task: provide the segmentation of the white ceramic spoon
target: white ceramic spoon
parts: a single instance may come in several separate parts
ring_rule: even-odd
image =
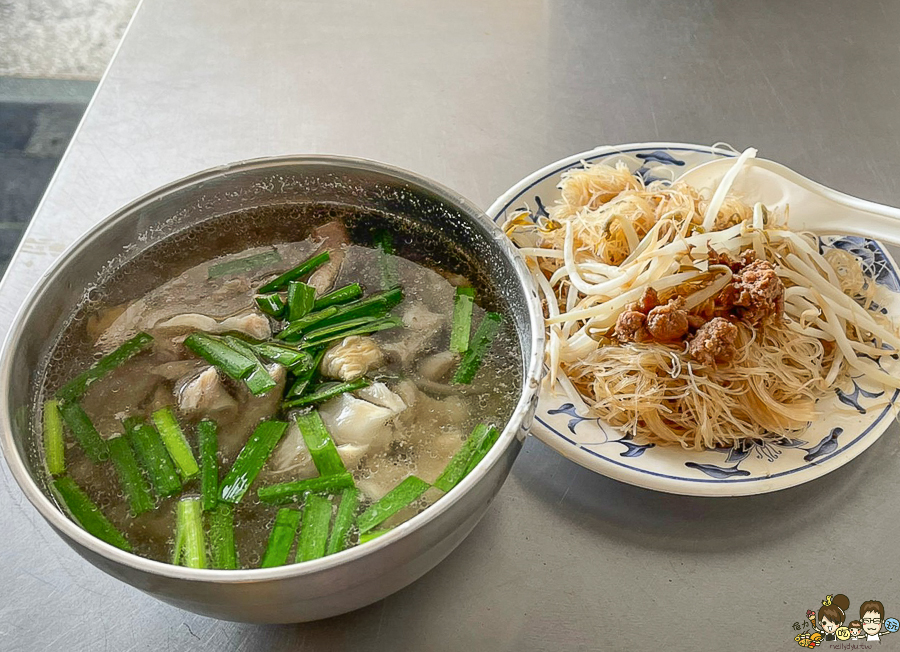
[[[818,234],[845,234],[861,236],[900,246],[900,209],[894,208],[846,195],[810,180],[782,165],[766,159],[749,158],[732,183],[732,191],[762,203],[770,209],[789,206],[789,223],[792,229],[814,232]],[[722,158],[703,164],[684,173],[679,179],[699,189],[715,190],[725,175],[735,164],[736,158]]]

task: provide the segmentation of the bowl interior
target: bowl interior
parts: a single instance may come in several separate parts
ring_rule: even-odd
[[[8,464],[28,497],[55,528],[106,555],[131,563],[156,566],[156,573],[176,568],[122,553],[87,535],[60,513],[51,497],[32,424],[37,410],[35,398],[48,351],[64,329],[69,317],[93,287],[125,264],[167,238],[174,237],[236,211],[302,203],[327,203],[378,211],[396,222],[416,223],[425,247],[432,237],[452,240],[454,254],[479,274],[511,317],[519,339],[524,389],[507,428],[495,448],[505,448],[520,429],[527,412],[534,407],[543,335],[536,295],[521,260],[497,228],[478,209],[454,192],[404,171],[367,161],[330,157],[285,157],[246,162],[204,172],[174,183],[128,205],[99,224],[65,252],[27,298],[7,338],[0,363],[0,417],[3,421],[2,444]],[[412,528],[416,519],[440,508],[441,502],[409,522]],[[497,458],[491,455],[482,462],[482,467]],[[176,569],[179,576],[189,569]],[[477,480],[479,469],[470,474]]]

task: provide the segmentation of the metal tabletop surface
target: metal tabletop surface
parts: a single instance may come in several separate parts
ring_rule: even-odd
[[[876,201],[900,205],[900,2],[810,0],[541,2],[537,0],[412,0],[333,2],[302,0],[147,0],[139,9],[0,288],[0,329],[4,335],[25,293],[66,246],[117,207],[166,182],[204,168],[240,159],[287,153],[332,153],[372,158],[410,169],[450,186],[483,207],[524,175],[558,158],[601,144],[654,140],[750,145],[822,183]],[[890,615],[900,614],[895,561],[900,529],[900,432],[895,424],[872,448],[838,471],[802,486],[768,495],[727,499],[683,498],[631,487],[585,471],[530,438],[496,501],[475,531],[450,557],[414,585],[375,605],[328,621],[294,626],[257,626],[216,621],[171,608],[103,574],[75,555],[28,504],[3,465],[0,478],[0,650],[582,650],[795,649],[793,626],[828,593],[846,593],[854,606],[870,598],[883,601]]]

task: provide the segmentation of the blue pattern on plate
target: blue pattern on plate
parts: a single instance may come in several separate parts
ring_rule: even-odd
[[[606,430],[597,418],[583,417],[577,414],[576,409],[572,403],[563,403],[559,408],[548,410],[547,414],[554,415],[564,414],[571,417],[567,424],[569,431],[575,436],[577,426],[586,421],[592,422],[594,428],[598,429],[606,438],[601,442],[583,442],[583,445],[593,446],[611,443],[619,443],[626,447],[625,451],[619,453],[620,456],[632,458],[641,456],[647,450],[654,447],[653,443],[641,444],[633,442],[629,434],[616,439],[610,439]]]
[[[866,414],[867,409],[862,406],[859,399],[860,395],[866,398],[877,398],[883,395],[885,391],[871,392],[860,387],[855,378],[851,381],[854,388],[852,393],[848,394],[844,392],[839,388],[835,388],[835,393],[840,401],[845,404],[856,409],[861,414]]]
[[[540,217],[549,217],[549,214],[544,204],[539,196],[535,195],[534,198],[537,208],[535,212],[535,216]]]
[[[818,458],[833,452],[838,448],[838,438],[843,432],[843,428],[837,427],[831,430],[829,434],[825,437],[817,444],[809,449],[805,449],[807,452],[803,459],[808,462],[812,462]]]
[[[749,476],[750,472],[746,470],[739,469],[737,465],[730,467],[725,467],[707,463],[686,462],[684,466],[698,470],[716,479],[726,479],[734,477]]]
[[[654,447],[656,445],[651,443],[645,444],[637,444],[631,441],[627,438],[623,438],[616,441],[616,442],[626,446],[627,450],[620,453],[620,456],[629,458],[640,457],[647,450]]]
[[[708,463],[702,463],[691,461],[685,462],[686,467],[698,470],[711,476],[720,479],[750,475],[750,472],[739,468],[742,463],[751,457],[771,463],[778,459],[785,449],[794,448],[799,448],[808,443],[804,440],[791,438],[782,438],[774,440],[756,440],[744,443],[731,448],[718,447],[711,450],[720,453],[728,453],[725,462],[734,466],[725,467]]]
[[[596,421],[596,419],[591,419],[578,415],[574,406],[572,403],[566,403],[561,405],[558,409],[548,410],[548,414],[554,415],[561,414],[569,415],[571,418],[568,423],[568,427],[571,433],[575,434],[577,425],[586,420],[591,420]]]
[[[855,236],[843,236],[835,238],[830,238],[826,241],[828,246],[849,252],[859,259],[867,276],[874,278],[876,283],[884,286],[893,292],[900,293],[900,279],[895,271],[891,266],[880,245],[872,240]]]
[[[655,150],[648,153],[637,153],[635,157],[648,162],[655,162],[668,165],[683,166],[685,165],[685,161],[676,158],[667,152],[662,150]]]

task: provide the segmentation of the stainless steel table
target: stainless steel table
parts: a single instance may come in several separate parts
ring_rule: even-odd
[[[4,333],[25,292],[66,245],[115,208],[161,184],[200,169],[243,158],[286,153],[338,153],[373,158],[420,172],[458,190],[484,207],[520,177],[559,157],[600,144],[660,139],[759,147],[762,153],[841,191],[900,205],[900,51],[897,46],[900,3],[812,0],[539,2],[482,0],[359,2],[148,0],[141,6],[0,288],[0,327]],[[96,571],[62,544],[25,500],[3,466],[0,484],[0,650],[645,650],[794,649],[792,625],[828,593],[845,592],[854,606],[875,597],[894,615],[900,614],[895,564],[900,527],[900,433],[895,425],[875,446],[841,470],[802,487],[751,498],[715,500],[670,496],[626,486],[583,470],[530,440],[494,505],[470,538],[438,568],[407,589],[372,607],[328,621],[298,626],[262,627],[213,621],[168,607]]]

